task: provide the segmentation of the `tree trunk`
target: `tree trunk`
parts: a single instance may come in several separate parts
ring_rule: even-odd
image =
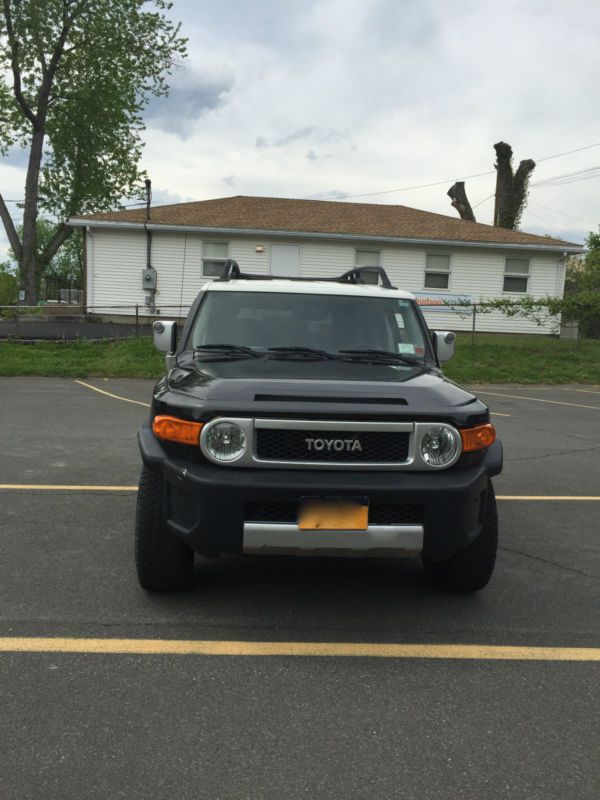
[[[494,145],[497,159],[495,166],[497,172],[494,217],[494,225],[510,229],[515,229],[519,222],[526,201],[527,189],[530,174],[536,166],[534,161],[530,159],[521,161],[517,172],[513,175],[512,162],[512,149],[510,145],[500,141]]]
[[[461,218],[475,222],[476,219],[466,194],[465,185],[465,181],[461,181],[452,185],[446,194],[451,198],[451,204],[458,212]]]
[[[38,190],[40,167],[43,153],[44,131],[35,125],[32,136],[25,188],[25,197],[23,217],[22,261],[21,266],[25,287],[26,304],[31,305],[36,305],[39,299],[38,276],[37,229]]]

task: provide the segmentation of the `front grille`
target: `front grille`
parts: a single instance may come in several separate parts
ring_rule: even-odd
[[[409,441],[409,434],[405,432],[372,431],[346,432],[338,430],[329,431],[323,430],[300,430],[257,428],[256,433],[256,454],[259,459],[271,461],[283,461],[343,463],[396,463],[405,461],[408,457]],[[344,442],[343,449],[335,449],[335,445],[326,446],[332,442]],[[352,445],[356,441],[360,442],[360,449]],[[308,440],[312,440],[310,450]]]
[[[423,524],[425,511],[425,507],[421,505],[407,505],[374,503],[369,505],[369,524],[382,525],[407,524]],[[251,522],[296,523],[298,514],[298,504],[294,502],[255,502],[246,503],[245,512],[245,521]]]

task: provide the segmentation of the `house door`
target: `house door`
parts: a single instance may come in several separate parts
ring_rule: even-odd
[[[270,270],[272,275],[286,277],[292,277],[299,276],[300,270],[300,248],[298,245],[278,244],[271,245],[271,253]]]

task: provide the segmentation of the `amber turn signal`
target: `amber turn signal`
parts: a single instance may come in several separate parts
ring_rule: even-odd
[[[200,433],[203,426],[202,423],[193,422],[170,416],[163,416],[159,415],[154,417],[152,427],[154,433],[157,438],[189,445],[198,446]]]
[[[483,449],[489,447],[496,440],[496,432],[493,424],[486,424],[475,427],[460,430],[463,448],[463,452],[469,452]]]

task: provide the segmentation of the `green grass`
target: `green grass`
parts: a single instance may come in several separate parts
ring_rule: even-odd
[[[142,338],[112,342],[87,342],[83,340],[70,343],[37,343],[29,345],[6,342],[0,342],[0,376],[26,375],[31,376],[51,376],[81,378],[91,376],[118,377],[159,378],[164,371],[164,356],[155,349],[150,338]]]
[[[600,383],[600,340],[584,340],[578,343],[542,335],[497,336],[486,334],[477,334],[473,346],[469,334],[459,334],[454,358],[446,366],[444,370],[449,377],[460,383],[512,383],[523,384]]]
[[[468,334],[459,334],[455,357],[445,368],[445,373],[451,378],[462,383],[547,383],[589,383],[600,384],[600,340],[588,340],[578,344],[545,336],[498,336],[478,334],[472,346]],[[164,371],[164,357],[154,349],[150,338],[142,338],[113,342],[37,343],[31,346],[9,342],[0,342],[0,376],[30,375],[68,377],[120,377],[159,378]]]

